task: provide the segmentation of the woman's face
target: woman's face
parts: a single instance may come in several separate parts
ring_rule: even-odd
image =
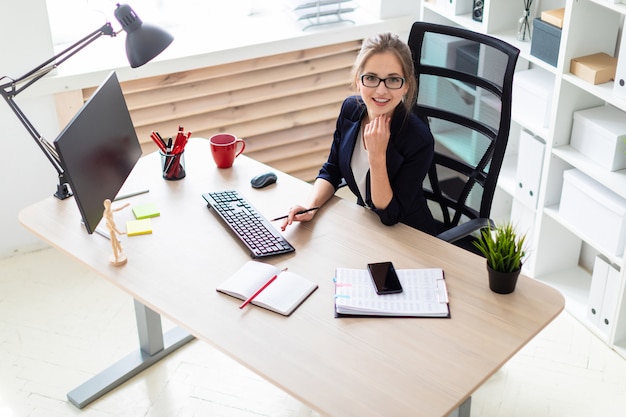
[[[382,52],[371,56],[363,66],[363,70],[357,81],[357,88],[367,108],[368,114],[370,120],[380,115],[386,114],[390,115],[401,101],[408,88],[406,82],[399,81],[398,78],[405,78],[400,62],[396,56],[390,52]],[[380,81],[377,79],[387,79],[387,86],[395,87],[401,83],[401,87],[396,89],[387,87],[384,82],[380,82],[377,87],[369,87],[364,85],[362,79],[365,74],[365,85],[375,85]]]

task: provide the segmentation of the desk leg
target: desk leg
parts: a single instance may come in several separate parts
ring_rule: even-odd
[[[90,379],[67,394],[68,400],[78,408],[81,409],[139,373],[188,342],[195,337],[177,326],[163,335],[160,315],[134,299],[140,348]]]
[[[448,415],[448,417],[470,417],[471,405],[471,397],[470,395],[458,408]]]

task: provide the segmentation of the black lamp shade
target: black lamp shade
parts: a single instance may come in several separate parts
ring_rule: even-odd
[[[117,19],[127,33],[126,44],[126,49],[127,57],[131,67],[134,68],[141,66],[148,62],[158,55],[166,48],[170,45],[174,38],[169,33],[158,27],[149,24],[143,23],[130,6],[123,4],[118,4],[114,14]]]

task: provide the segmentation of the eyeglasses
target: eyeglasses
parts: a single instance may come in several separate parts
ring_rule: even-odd
[[[361,82],[364,87],[373,88],[377,88],[382,81],[387,89],[399,89],[403,87],[406,78],[401,77],[397,77],[381,78],[373,75],[365,74],[360,77]]]

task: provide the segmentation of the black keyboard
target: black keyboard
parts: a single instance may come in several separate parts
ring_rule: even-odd
[[[247,200],[236,191],[208,192],[202,195],[208,204],[230,228],[235,235],[250,251],[252,258],[258,258],[292,252],[296,250],[264,217],[253,208]]]

